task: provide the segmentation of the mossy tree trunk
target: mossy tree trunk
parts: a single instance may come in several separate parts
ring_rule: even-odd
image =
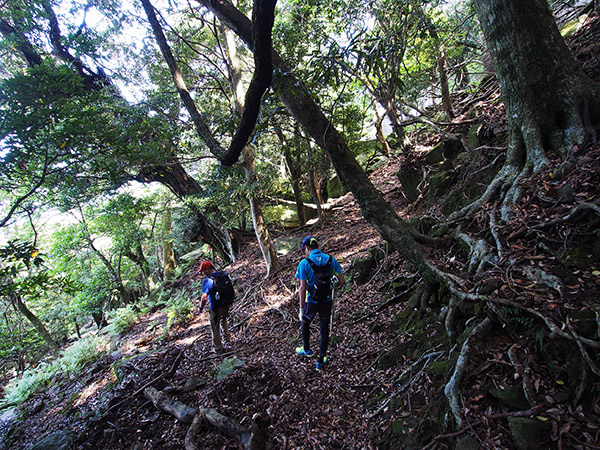
[[[162,219],[162,243],[163,265],[164,280],[168,281],[172,279],[176,265],[174,252],[172,238],[172,230],[171,211],[169,206],[166,206]]]

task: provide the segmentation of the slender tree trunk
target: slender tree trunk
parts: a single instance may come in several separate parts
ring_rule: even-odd
[[[308,175],[308,184],[310,192],[317,209],[317,213],[318,221],[321,226],[324,224],[324,218],[320,195],[319,196],[318,190],[318,186],[316,180],[312,150],[311,142],[309,136],[306,139],[307,146],[308,162],[307,177]]]
[[[143,281],[143,288],[144,294],[150,293],[154,288],[154,281],[150,272],[150,266],[143,252],[143,250],[140,244],[136,244],[134,252],[130,249],[123,254],[139,267]]]
[[[280,128],[276,127],[275,131],[279,139],[281,146],[283,149],[286,166],[290,177],[292,189],[294,196],[298,216],[299,226],[302,227],[306,222],[304,206],[300,184],[301,173],[300,154],[299,154],[295,161],[290,150],[290,146]]]
[[[376,136],[382,147],[384,154],[388,156],[391,154],[391,149],[384,134],[383,129],[383,120],[384,118],[380,116],[378,112],[376,106],[374,109],[376,117],[375,127],[376,129]]]
[[[299,167],[294,162],[290,150],[286,147],[284,150],[284,154],[291,180],[292,189],[296,206],[299,224],[300,227],[304,226],[306,219],[303,199],[302,198],[302,192],[300,186],[300,178]]]
[[[436,28],[432,21],[424,12],[422,6],[417,4],[416,6],[418,15],[424,22],[435,45],[436,61],[441,93],[442,103],[446,118],[449,122],[455,116],[454,112],[449,87],[446,66],[446,58],[443,46]]]
[[[352,192],[360,207],[364,218],[373,225],[386,241],[414,264],[424,277],[437,281],[438,276],[424,256],[419,245],[414,238],[414,230],[398,216],[371,182],[350,151],[346,141],[326,117],[302,82],[298,80],[284,63],[279,55],[273,52],[272,58],[274,66],[279,69],[273,80],[275,89],[284,105],[318,145],[327,152],[342,183]],[[198,0],[204,5],[237,34],[249,47],[253,49],[252,25],[249,19],[225,0]]]
[[[440,46],[438,49],[438,54],[436,58],[438,69],[438,73],[440,84],[442,103],[446,118],[448,121],[452,120],[455,116],[450,92],[446,66],[447,61],[446,60],[445,52],[438,39],[436,43]]]
[[[276,252],[271,239],[268,227],[264,218],[262,203],[252,189],[249,196],[250,211],[254,229],[266,266],[267,276],[279,271],[280,267]],[[221,27],[225,36],[226,48],[229,61],[231,83],[234,94],[234,99],[237,111],[240,115],[244,109],[244,103],[241,62],[238,55],[234,38],[233,32],[225,27]],[[250,144],[246,144],[242,151],[244,159],[243,165],[245,173],[246,181],[250,187],[257,183],[257,176],[255,162],[255,156]]]
[[[172,231],[171,212],[169,207],[167,206],[163,214],[162,229],[162,243],[163,265],[164,280],[169,281],[171,280],[176,266],[172,240]]]
[[[94,244],[94,240],[89,232],[87,224],[81,205],[79,209],[81,216],[81,224],[85,231],[85,239],[89,248],[100,260],[105,267],[113,281],[114,287],[119,294],[120,300],[123,305],[130,303],[131,299],[131,294],[124,286],[120,273],[99,249]]]
[[[44,325],[41,321],[32,311],[28,309],[24,302],[22,300],[20,296],[15,294],[13,296],[13,300],[16,305],[18,310],[26,317],[35,328],[50,348],[54,356],[58,355],[59,349],[58,343],[54,340]]]

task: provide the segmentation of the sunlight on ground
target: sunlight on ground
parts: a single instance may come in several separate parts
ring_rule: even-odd
[[[102,379],[97,381],[93,383],[87,387],[74,399],[73,406],[77,407],[81,405],[86,401],[92,397],[100,390],[106,386],[109,382],[107,378]]]

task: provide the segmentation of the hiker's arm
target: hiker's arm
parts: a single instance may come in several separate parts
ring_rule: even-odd
[[[345,279],[343,275],[344,274],[337,274],[336,277],[340,286],[343,286],[345,283]]]
[[[300,309],[303,309],[305,304],[306,296],[307,285],[306,280],[300,280],[299,291]]]
[[[203,293],[201,297],[201,302],[199,308],[200,312],[203,309],[208,300],[208,295],[207,293]]]

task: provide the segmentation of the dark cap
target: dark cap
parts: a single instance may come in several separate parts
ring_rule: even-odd
[[[302,247],[307,247],[305,246],[314,247],[318,247],[318,244],[316,238],[313,238],[315,237],[309,235],[302,239]]]

